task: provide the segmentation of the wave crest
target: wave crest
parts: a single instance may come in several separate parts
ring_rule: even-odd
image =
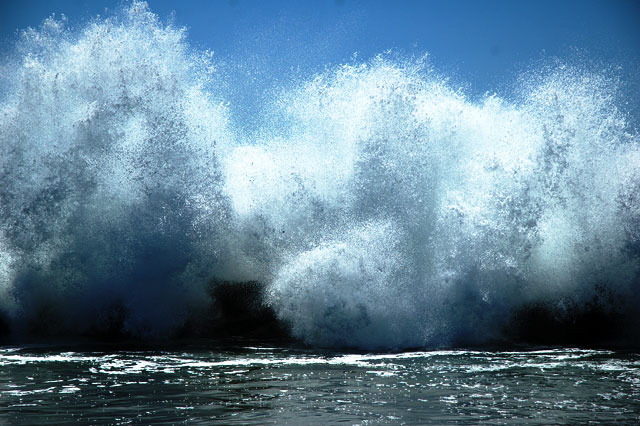
[[[519,88],[517,101],[493,95],[473,102],[430,68],[427,57],[405,62],[381,56],[364,63],[339,66],[283,90],[267,109],[261,131],[247,135],[232,131],[229,115],[218,92],[210,54],[190,50],[184,30],[161,22],[143,3],[135,2],[118,17],[95,20],[80,31],[68,31],[61,20],[48,19],[39,30],[26,30],[5,83],[0,121],[0,310],[14,335],[115,335],[161,337],[207,332],[225,310],[248,308],[233,298],[247,297],[258,318],[270,318],[265,302],[296,337],[314,345],[371,348],[429,347],[541,338],[545,328],[561,328],[567,341],[574,336],[639,343],[640,269],[640,144],[617,105],[616,84],[600,74],[564,65],[536,74]],[[249,282],[233,292],[230,281]],[[237,326],[244,318],[231,315]]]

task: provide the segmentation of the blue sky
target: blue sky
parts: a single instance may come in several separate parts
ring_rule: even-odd
[[[490,92],[507,93],[518,74],[557,58],[590,66],[615,69],[624,82],[633,110],[640,110],[640,0],[542,0],[530,1],[508,0],[397,1],[368,0],[265,1],[251,0],[191,0],[179,1],[149,0],[150,8],[162,18],[169,18],[173,11],[176,24],[189,28],[189,42],[196,48],[213,50],[222,69],[235,76],[233,83],[249,88],[239,96],[259,96],[266,88],[277,87],[296,77],[304,78],[333,65],[353,61],[354,55],[363,60],[390,49],[402,56],[420,55],[429,52],[433,66],[472,96]],[[108,15],[122,5],[122,1],[52,0],[3,0],[0,4],[0,48],[6,51],[15,39],[17,29],[36,26],[53,13],[67,15],[73,28],[97,14]]]

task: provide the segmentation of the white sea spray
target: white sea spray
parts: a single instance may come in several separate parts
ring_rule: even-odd
[[[616,82],[600,72],[565,65],[529,73],[509,100],[496,95],[471,100],[430,67],[428,57],[405,61],[384,56],[337,67],[284,88],[271,100],[256,133],[235,130],[223,95],[215,91],[217,77],[210,55],[188,47],[185,30],[162,22],[142,2],[134,2],[118,16],[94,20],[78,31],[66,30],[64,20],[47,19],[40,29],[25,31],[13,57],[6,63],[0,107],[0,311],[15,334],[122,334],[139,337],[166,337],[195,330],[216,318],[210,287],[214,281],[258,281],[266,286],[266,302],[297,337],[313,345],[370,348],[434,347],[499,340],[519,313],[541,305],[555,317],[571,319],[593,309],[621,315],[631,342],[638,342],[637,323],[640,289],[640,148],[638,135],[618,106]]]

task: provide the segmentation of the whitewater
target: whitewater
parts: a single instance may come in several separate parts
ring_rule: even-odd
[[[143,3],[135,2],[114,17],[96,18],[79,29],[68,29],[63,19],[48,18],[39,29],[26,29],[12,52],[3,59],[0,81],[0,334],[7,343],[82,338],[164,341],[176,338],[229,336],[239,323],[260,338],[259,322],[272,317],[282,334],[313,347],[388,350],[541,343],[636,347],[640,342],[640,142],[636,118],[626,113],[619,81],[605,70],[558,60],[524,73],[508,96],[469,97],[431,65],[429,57],[406,58],[384,55],[331,67],[273,90],[250,127],[236,120],[213,54],[190,47],[185,29],[162,21]]]

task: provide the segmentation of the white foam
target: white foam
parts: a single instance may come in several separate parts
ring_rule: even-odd
[[[616,106],[615,84],[598,74],[570,66],[542,72],[521,86],[517,101],[491,96],[472,102],[429,68],[427,58],[405,62],[381,56],[360,64],[339,66],[284,89],[268,104],[257,136],[232,131],[225,103],[215,92],[210,55],[189,49],[184,30],[162,23],[143,3],[135,2],[118,17],[98,19],[77,32],[68,31],[63,23],[49,18],[40,29],[24,32],[0,114],[0,308],[16,331],[66,334],[118,329],[133,336],[166,336],[200,323],[212,303],[207,287],[212,279],[257,280],[268,285],[268,302],[298,337],[314,345],[377,348],[435,347],[456,343],[481,343],[498,336],[517,310],[532,304],[586,307],[602,292],[624,302],[610,309],[638,313],[640,224],[640,150],[637,136]]]

